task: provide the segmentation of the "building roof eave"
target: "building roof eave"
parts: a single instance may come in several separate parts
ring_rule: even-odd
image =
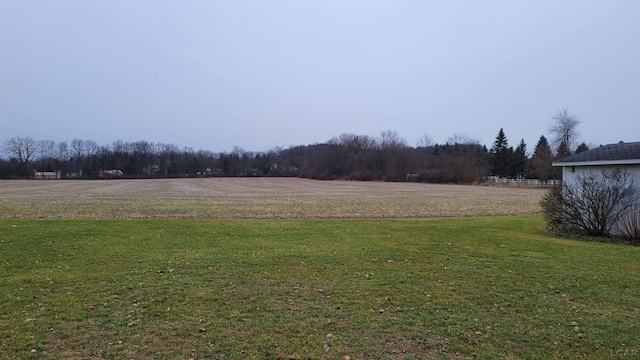
[[[557,161],[552,163],[552,166],[559,167],[565,167],[588,166],[597,166],[620,165],[640,165],[640,159],[627,159],[625,160],[608,160],[586,161],[581,161],[567,162]]]

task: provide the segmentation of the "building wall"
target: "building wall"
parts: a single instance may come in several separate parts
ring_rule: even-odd
[[[62,171],[58,170],[56,171],[35,172],[34,173],[34,179],[47,180],[54,180],[61,179],[61,172]]]
[[[600,172],[604,170],[610,170],[621,169],[631,174],[633,178],[634,186],[636,188],[637,194],[640,194],[640,164],[635,164],[631,165],[623,165],[613,166],[609,165],[605,166],[585,166],[563,167],[563,173],[562,178],[564,184],[573,184],[579,175],[587,175]],[[619,227],[615,225],[612,228],[612,234],[620,234]]]
[[[583,166],[567,167],[563,167],[562,175],[563,183],[568,184],[573,184],[579,175],[587,175],[600,172],[604,170],[614,170],[619,168],[628,172],[633,176],[634,180],[634,184],[636,188],[640,191],[640,164],[635,164],[633,165],[623,165],[613,166],[609,165],[605,166]]]

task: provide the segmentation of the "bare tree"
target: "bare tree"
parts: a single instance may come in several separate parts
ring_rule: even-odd
[[[4,152],[8,155],[18,160],[19,164],[17,171],[17,175],[20,177],[26,177],[30,176],[29,170],[29,166],[38,152],[38,142],[30,137],[15,137],[6,141],[4,145]]]
[[[68,145],[66,141],[62,141],[57,144],[57,147],[55,153],[55,157],[60,161],[67,161],[69,158],[69,150]]]
[[[386,180],[395,181],[400,181],[405,179],[406,175],[410,170],[411,166],[408,151],[408,146],[406,140],[395,131],[389,130],[381,132],[379,143],[380,150],[379,153],[379,159],[383,172],[383,176]]]
[[[82,157],[84,156],[85,150],[85,142],[84,140],[75,138],[70,142],[72,156],[79,162]]]
[[[333,138],[326,143],[331,144],[340,145],[347,148],[351,151],[360,151],[374,148],[377,144],[377,140],[375,138],[365,135],[358,135],[350,133],[343,133],[338,136]]]
[[[417,147],[427,148],[433,146],[435,143],[432,137],[430,136],[426,133],[424,133],[422,137],[417,140]]]
[[[30,137],[15,137],[6,141],[4,147],[5,153],[11,156],[16,158],[19,162],[23,164],[27,164],[33,160],[36,155],[38,151],[38,142]]]
[[[383,148],[389,148],[406,147],[407,143],[405,139],[399,135],[396,131],[390,130],[385,131],[381,132],[379,145]]]
[[[51,140],[39,140],[41,141],[37,141],[38,145],[38,150],[39,156],[41,161],[45,161],[48,159],[55,158],[56,145],[55,141]]]
[[[98,154],[101,148],[95,141],[91,140],[86,140],[84,146],[85,146],[86,156],[90,156]]]
[[[452,145],[475,145],[480,144],[479,140],[465,133],[455,133],[454,135],[448,138],[447,143],[447,144]]]
[[[577,176],[575,182],[563,185],[550,191],[541,202],[545,215],[552,225],[559,225],[579,230],[589,235],[600,236],[609,235],[613,227],[617,225],[622,218],[632,210],[636,203],[635,191],[633,178],[627,171],[617,170],[605,170]]]
[[[565,108],[558,111],[556,115],[552,117],[554,123],[550,126],[549,130],[553,135],[553,144],[558,146],[563,142],[570,150],[573,149],[579,132],[577,128],[581,122],[575,115],[569,114],[567,108]]]

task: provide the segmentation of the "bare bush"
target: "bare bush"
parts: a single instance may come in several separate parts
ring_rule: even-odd
[[[562,185],[553,185],[540,202],[548,228],[555,231],[561,231],[563,223],[563,213],[564,205],[562,194]]]
[[[617,170],[605,170],[577,176],[574,182],[562,185],[561,190],[552,189],[541,202],[545,215],[550,226],[558,228],[558,224],[567,229],[574,229],[593,236],[603,236],[610,235],[614,226],[618,226],[623,218],[627,215],[636,203],[635,190],[632,177],[627,171]]]
[[[617,227],[619,233],[623,236],[629,239],[634,240],[640,240],[640,198],[638,198],[634,204],[621,218],[619,223]]]

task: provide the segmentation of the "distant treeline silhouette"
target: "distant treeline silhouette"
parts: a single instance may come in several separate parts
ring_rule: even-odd
[[[509,146],[501,128],[499,134],[491,149],[464,135],[456,135],[444,144],[433,144],[426,134],[419,146],[411,147],[395,131],[385,131],[378,137],[350,134],[339,135],[324,143],[296,146],[286,149],[276,148],[263,152],[254,152],[235,147],[230,151],[217,153],[185,147],[181,149],[172,144],[155,143],[143,140],[134,142],[115,141],[109,145],[98,145],[95,141],[75,139],[68,143],[48,140],[35,140],[28,137],[15,137],[5,142],[3,150],[7,158],[0,159],[0,178],[13,179],[46,178],[79,179],[208,177],[255,177],[266,176],[379,181],[409,181],[443,183],[472,183],[486,180],[489,176],[515,178],[529,177],[544,180],[560,177],[551,166],[554,157],[545,137],[541,137],[531,158],[527,155],[524,140],[515,149]]]

